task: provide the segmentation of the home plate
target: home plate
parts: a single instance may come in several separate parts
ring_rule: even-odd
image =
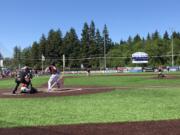
[[[51,91],[53,92],[64,93],[68,92],[79,91],[84,90],[81,88],[67,88],[59,89],[55,88]]]
[[[63,93],[67,92],[80,91],[84,89],[80,88],[52,88],[52,91],[48,91],[47,88],[38,88],[38,91],[42,92],[53,93]]]

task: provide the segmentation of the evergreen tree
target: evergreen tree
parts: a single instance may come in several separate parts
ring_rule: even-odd
[[[94,52],[96,48],[95,47],[95,41],[96,43],[95,39],[96,41],[95,32],[95,25],[93,21],[92,21],[90,25],[89,31],[89,35],[90,49],[89,47],[90,51],[89,49],[90,53],[89,51],[90,55],[94,55]]]
[[[164,41],[165,40],[169,40],[169,35],[167,31],[166,30],[163,36]]]
[[[40,39],[39,45],[40,49],[39,50],[41,55],[45,56],[46,58],[48,56],[48,52],[47,48],[48,44],[47,46],[47,40],[44,34],[43,34],[41,38]]]
[[[112,42],[110,38],[109,39],[109,34],[108,29],[106,23],[104,26],[103,32],[103,36],[106,47],[106,54],[112,47]]]
[[[49,65],[53,60],[53,62],[57,62],[58,64],[58,66],[62,66],[62,61],[61,59],[63,54],[62,50],[63,42],[62,38],[62,34],[60,30],[54,31],[55,30],[50,30],[48,35],[47,42],[48,43],[47,48],[47,56],[46,56],[48,60],[49,61],[47,61]]]
[[[151,37],[149,33],[148,33],[147,37],[147,41],[150,41],[151,39]]]
[[[159,40],[160,38],[159,32],[156,30],[152,35],[152,39],[155,40]]]
[[[131,36],[129,36],[127,42],[129,45],[133,45],[132,44],[133,41]]]
[[[31,47],[27,47],[28,48],[24,48],[22,51],[22,55],[21,53],[23,59],[22,60],[22,64],[27,66],[32,67],[33,65],[33,60],[31,60],[31,50],[32,52]]]
[[[127,44],[129,48],[129,52],[130,50],[133,54],[134,43],[133,42],[133,38],[130,36],[129,36],[126,44]]]
[[[133,40],[134,43],[141,42],[141,38],[138,34],[134,37],[134,42]]]
[[[14,49],[14,55],[13,53],[14,63],[15,67],[18,68],[21,66],[21,48],[17,46],[15,46]]]
[[[90,44],[89,49],[89,54],[91,58],[92,58],[94,59],[90,59],[89,63],[89,67],[97,68],[97,59],[94,58],[98,56],[98,46],[96,44],[96,38],[95,25],[93,21],[92,21],[90,25],[89,32],[89,40]]]
[[[96,38],[95,36],[96,39],[95,40],[97,48],[97,51],[98,57],[103,57],[104,49],[104,42],[103,38],[100,33],[99,29],[97,29],[96,32]]]
[[[84,23],[84,25],[81,36],[82,37],[81,40],[81,57],[84,58],[89,58],[90,54],[89,53],[90,43],[89,28],[88,24],[86,23]],[[84,66],[85,67],[87,68],[89,65],[89,60],[87,59],[83,59],[81,62]]]
[[[122,45],[126,43],[126,41],[122,40],[120,40],[120,45]]]
[[[172,34],[173,39],[178,38],[178,34],[174,31]]]
[[[80,53],[79,55],[80,49],[80,43],[78,37],[74,28],[71,28],[69,32],[67,32],[64,38],[64,40],[63,45],[64,43],[63,51],[66,57],[66,66],[70,67],[71,68],[75,68],[80,67],[80,63],[79,61],[75,61],[72,59],[79,59],[80,57]]]
[[[112,43],[110,38],[109,37],[109,32],[106,24],[105,24],[103,29],[103,33],[104,45],[104,51],[106,56],[112,47]],[[110,64],[108,60],[106,63],[107,68],[108,67],[110,67]]]
[[[33,68],[38,69],[40,68],[41,54],[38,52],[40,52],[39,48],[39,44],[36,42],[35,41],[32,45],[31,52],[31,56],[33,67]]]
[[[95,68],[99,67],[100,69],[104,68],[103,63],[102,57],[104,57],[104,42],[103,38],[100,33],[99,28],[98,30],[97,28],[95,37],[96,49],[96,53],[97,55],[95,56],[100,58],[96,59],[96,65],[97,67]]]

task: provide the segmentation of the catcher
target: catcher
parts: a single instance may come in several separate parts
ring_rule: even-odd
[[[31,80],[30,76],[26,75],[25,78],[25,80],[22,84],[21,89],[21,93],[30,93],[31,94],[39,92],[37,90],[37,88],[36,90],[33,86],[32,88]]]

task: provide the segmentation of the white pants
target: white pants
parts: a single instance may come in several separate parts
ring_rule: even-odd
[[[60,81],[59,80],[60,74],[52,74],[49,79],[48,82],[48,91],[49,91],[53,88],[51,88],[54,83],[57,83],[58,87],[60,87],[59,84],[60,86]]]

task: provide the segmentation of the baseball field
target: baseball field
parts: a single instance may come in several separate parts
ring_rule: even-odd
[[[180,132],[179,124],[180,126],[180,73],[168,73],[165,78],[159,79],[157,78],[157,74],[152,74],[126,74],[92,75],[88,77],[81,75],[64,76],[64,88],[59,89],[55,88],[53,92],[47,93],[46,91],[47,87],[47,83],[49,76],[37,77],[32,80],[33,85],[40,91],[36,94],[18,94],[12,95],[11,91],[15,84],[13,79],[0,80],[0,135],[17,135],[24,134],[28,135],[32,134],[37,135],[51,135],[49,134],[58,135],[178,135]]]

